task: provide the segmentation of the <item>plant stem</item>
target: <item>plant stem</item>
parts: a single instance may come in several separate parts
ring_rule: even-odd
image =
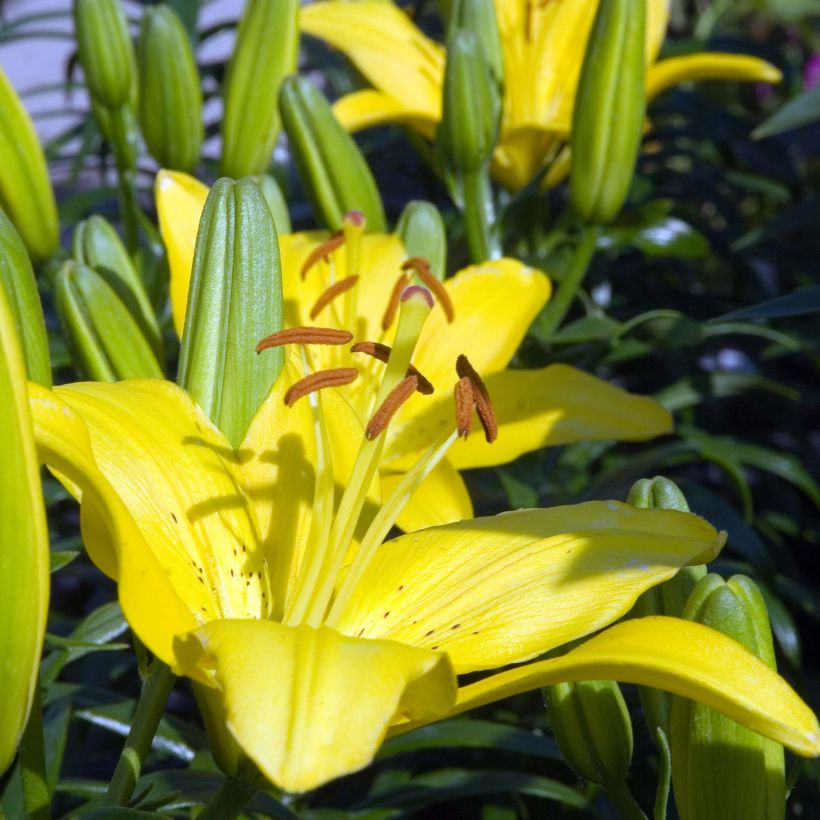
[[[475,264],[502,256],[495,226],[495,209],[492,190],[487,167],[483,166],[478,170],[464,173],[462,177],[464,208],[464,217],[465,229],[471,257]]]
[[[175,681],[175,677],[166,664],[155,658],[143,683],[131,726],[114,773],[103,800],[103,805],[126,805],[130,799],[144,762],[150,749],[167,701]]]
[[[557,289],[540,320],[540,330],[546,338],[551,337],[559,328],[586,274],[596,249],[598,234],[598,226],[587,226],[582,229],[572,262],[571,266],[559,284]]]
[[[623,820],[648,820],[645,814],[627,786],[625,781],[614,781],[604,785],[607,794]]]
[[[48,820],[51,816],[51,801],[47,779],[44,744],[40,683],[38,677],[32,702],[30,715],[20,743],[20,767],[22,786],[24,812],[27,820]]]
[[[226,777],[223,781],[219,789],[198,815],[198,820],[233,820],[253,797],[258,789],[254,786]]]

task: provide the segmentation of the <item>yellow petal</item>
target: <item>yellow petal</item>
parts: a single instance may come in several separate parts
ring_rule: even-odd
[[[191,176],[181,172],[161,170],[155,179],[155,194],[160,231],[166,248],[170,271],[170,297],[174,324],[178,337],[182,335],[197,234],[202,211],[209,191],[208,187]]]
[[[705,704],[725,714],[735,721],[784,745],[799,755],[813,757],[820,755],[820,728],[813,712],[779,675],[740,644],[718,632],[700,624],[673,618],[657,616],[619,623],[562,657],[530,664],[495,675],[459,690],[458,704],[450,714],[456,714],[508,696],[565,681],[608,679],[660,688]]]
[[[458,469],[504,464],[529,451],[586,440],[612,440],[641,441],[672,431],[672,419],[667,410],[651,398],[632,394],[571,366],[557,364],[538,370],[508,370],[491,374],[484,379],[497,416],[499,427],[498,438],[492,445],[487,444],[478,424],[466,441],[458,440],[448,452],[448,461]],[[420,408],[412,419],[398,418],[390,441],[389,464],[394,468],[404,467],[453,417],[452,400],[448,395],[425,405],[414,398],[411,406]]]
[[[599,629],[626,613],[642,591],[671,577],[684,564],[712,559],[722,543],[722,537],[705,521],[693,515],[666,510],[643,510],[616,502],[590,502],[573,506],[521,511],[414,532],[385,543],[375,555],[335,627],[348,634],[397,640],[410,645],[447,651],[458,673],[497,667],[534,656]]]
[[[491,170],[494,178],[510,190],[519,190],[532,180],[541,167],[551,161],[568,137],[570,125],[568,121],[553,119],[542,124],[522,123],[503,131],[492,157]]]
[[[460,474],[446,461],[442,461],[430,474],[411,497],[396,523],[405,533],[428,527],[455,522],[473,517],[473,507],[468,491]],[[392,491],[401,481],[403,474],[382,474],[381,482],[383,499],[387,499]]]
[[[442,715],[455,701],[455,680],[446,656],[388,641],[369,641],[346,637],[328,628],[289,627],[270,621],[232,620],[213,622],[194,633],[179,649],[183,665],[196,664],[212,670],[213,683],[222,693],[228,727],[245,752],[274,784],[289,792],[303,792],[366,766],[372,759],[394,717],[428,722]]]
[[[393,97],[387,93],[371,89],[365,89],[342,96],[333,106],[333,113],[345,129],[352,133],[368,128],[393,123],[408,125],[429,140],[433,140],[437,122],[426,109],[413,109],[404,102]]]
[[[54,392],[30,383],[29,394],[36,441],[40,457],[82,500],[82,527],[84,543],[92,559],[102,571],[119,581],[119,595],[126,617],[142,641],[166,663],[174,663],[173,643],[174,635],[192,630],[197,624],[189,607],[181,600],[168,575],[149,547],[140,528],[128,508],[98,467],[94,457],[88,432],[80,416]],[[120,385],[100,385],[114,388]]]
[[[444,59],[443,48],[422,34],[406,14],[391,3],[377,2],[318,2],[302,7],[300,23],[302,32],[321,38],[344,53],[377,89],[385,92],[414,111],[421,112],[429,119],[438,120],[440,116]]]
[[[663,60],[649,67],[647,74],[647,98],[652,99],[671,87],[682,82],[705,80],[730,80],[734,81],[776,83],[782,79],[781,71],[765,61],[752,56],[720,53],[697,53],[690,55]]]

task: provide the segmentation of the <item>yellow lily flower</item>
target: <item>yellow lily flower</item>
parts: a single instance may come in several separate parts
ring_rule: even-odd
[[[117,581],[121,606],[136,635],[162,660],[197,683],[211,738],[229,736],[269,780],[287,791],[306,791],[369,764],[386,734],[402,732],[510,694],[565,680],[610,678],[660,686],[711,705],[804,755],[820,755],[820,729],[812,712],[777,674],[735,642],[701,625],[660,617],[623,622],[558,659],[532,662],[460,687],[456,675],[507,667],[599,630],[627,612],[642,591],[671,577],[684,564],[712,559],[723,538],[704,520],[678,511],[637,509],[617,502],[591,502],[570,507],[528,510],[429,528],[382,543],[416,482],[440,460],[466,420],[463,406],[380,509],[370,492],[384,438],[385,414],[375,413],[365,434],[346,397],[331,389],[317,390],[331,375],[305,372],[310,343],[345,334],[299,329],[277,333],[265,343],[302,342],[301,372],[292,356],[236,451],[183,390],[159,379],[75,384],[49,390],[30,384],[32,416],[40,455],[80,500],[83,537],[93,561]],[[431,301],[426,291],[412,287],[404,292],[397,335],[377,401],[418,380],[404,375]],[[236,765],[237,753],[216,749],[218,759]],[[483,407],[482,422],[491,430],[491,409]]]
[[[598,4],[576,0],[495,0],[506,77],[500,133],[491,168],[494,178],[514,191],[526,185],[541,168],[555,160],[569,136],[575,93],[588,37]],[[333,0],[306,5],[301,12],[301,31],[322,39],[345,54],[374,87],[343,96],[334,106],[335,115],[350,132],[388,123],[406,124],[429,140],[433,138],[441,116],[445,53],[443,47],[423,34],[404,12],[389,2],[365,1],[352,3]],[[781,73],[768,63],[755,57],[711,52],[657,61],[669,19],[669,0],[648,0],[647,37],[647,96],[650,100],[675,84],[692,80],[725,79],[749,82],[778,82]],[[549,174],[553,183],[560,180],[559,172]]]
[[[474,510],[459,470],[506,463],[527,452],[546,447],[593,439],[644,440],[672,431],[671,415],[652,399],[631,394],[570,366],[558,364],[535,370],[506,369],[528,328],[551,294],[551,283],[544,274],[512,259],[500,259],[464,269],[438,287],[440,297],[422,331],[413,362],[435,389],[434,401],[419,395],[410,399],[389,429],[380,467],[385,494],[399,483],[409,464],[434,441],[449,415],[452,362],[465,351],[485,378],[495,406],[499,426],[498,441],[491,446],[476,434],[454,444],[443,461],[430,473],[397,522],[406,530],[469,518]],[[354,330],[356,338],[391,346],[397,327],[389,314],[396,305],[401,283],[415,275],[400,239],[393,235],[365,234],[355,219],[349,219],[341,236],[331,238],[323,231],[280,235],[286,327],[319,325]],[[186,174],[162,171],[157,178],[156,195],[160,227],[169,257],[172,311],[178,334],[182,332],[197,229],[209,188]],[[381,365],[364,354],[324,347],[308,352],[313,369],[357,366],[362,375],[346,394],[362,422],[367,421]]]

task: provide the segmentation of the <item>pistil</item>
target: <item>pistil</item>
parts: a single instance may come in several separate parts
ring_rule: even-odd
[[[413,269],[426,287],[430,289],[441,304],[446,316],[448,323],[452,323],[454,319],[454,306],[446,289],[440,281],[432,274],[428,260],[422,257],[411,257],[404,262],[402,266],[403,271]]]

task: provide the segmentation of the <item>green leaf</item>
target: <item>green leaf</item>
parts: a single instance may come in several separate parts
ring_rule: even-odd
[[[753,132],[753,137],[758,140],[808,125],[820,119],[820,87],[815,87],[802,92],[782,106],[775,114],[770,117]]]
[[[779,318],[803,315],[820,311],[820,284],[796,292],[759,303],[755,305],[728,313],[710,320],[712,322],[741,319],[764,319]]]
[[[72,562],[77,556],[82,553],[78,550],[63,550],[59,551],[51,551],[51,560],[50,571],[52,574],[57,572]]]

